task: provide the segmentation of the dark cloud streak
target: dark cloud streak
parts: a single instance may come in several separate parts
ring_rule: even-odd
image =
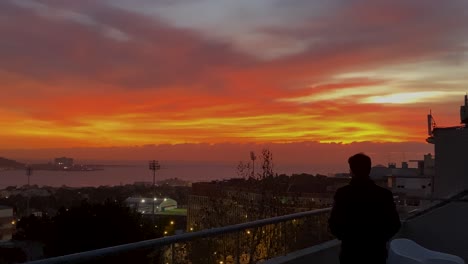
[[[313,16],[294,27],[264,29],[264,33],[296,38],[300,40],[313,39],[306,50],[299,54],[262,63],[248,55],[235,51],[228,41],[208,39],[203,35],[192,30],[176,28],[156,18],[114,7],[95,1],[64,2],[58,1],[41,1],[53,8],[71,11],[88,16],[99,25],[105,25],[119,30],[129,36],[129,41],[119,41],[104,34],[99,28],[64,19],[60,20],[40,16],[31,9],[17,6],[7,1],[0,2],[0,15],[11,21],[0,26],[0,35],[5,36],[0,44],[0,68],[48,83],[72,83],[77,80],[86,79],[116,87],[131,88],[156,88],[181,86],[212,91],[227,89],[234,85],[224,78],[226,74],[235,73],[242,77],[255,78],[264,85],[277,88],[286,85],[294,79],[301,84],[300,79],[326,78],[343,71],[373,67],[440,57],[456,59],[466,48],[460,46],[461,42],[466,41],[468,16],[464,11],[468,6],[464,1],[441,2],[432,0],[419,3],[404,1],[339,1],[324,8],[328,13]],[[311,2],[295,1],[297,7],[314,9]],[[251,47],[260,51],[263,47]],[[255,76],[250,76],[253,70]]]
[[[176,29],[155,19],[151,19],[124,10],[103,6],[84,10],[87,15],[103,24],[111,25],[129,35],[131,39],[125,42],[106,37],[97,29],[67,20],[55,20],[40,16],[30,9],[15,6],[6,2],[0,2],[0,15],[8,17],[11,22],[0,27],[0,35],[8,36],[0,45],[0,68],[50,83],[60,80],[71,81],[78,79],[89,79],[118,87],[137,88],[158,88],[166,86],[189,85],[206,82],[223,82],[211,74],[221,69],[228,70],[233,67],[242,67],[251,64],[252,60],[231,50],[229,44],[205,40],[189,30]]]

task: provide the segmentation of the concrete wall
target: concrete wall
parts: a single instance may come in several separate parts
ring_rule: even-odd
[[[435,197],[443,198],[459,192],[468,189],[468,128],[443,128],[434,130],[435,150],[435,167],[434,190]]]
[[[339,258],[340,242],[337,240],[333,240],[308,248],[291,253],[287,255],[276,258],[262,262],[265,264],[309,264],[313,263],[322,264],[339,264]]]
[[[400,233],[400,237],[404,237],[412,240],[424,247],[428,249],[451,254],[456,255],[462,258],[468,263],[468,202],[453,202],[415,218],[404,223]]]
[[[398,177],[394,178],[390,176],[389,181],[391,180],[392,186],[392,193],[405,194],[410,196],[425,197],[429,197],[431,193],[431,178],[421,177],[408,178]]]

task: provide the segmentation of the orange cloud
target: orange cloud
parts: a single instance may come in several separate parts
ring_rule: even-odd
[[[152,144],[215,143],[289,143],[309,141],[346,143],[367,141],[380,142],[425,141],[425,115],[430,107],[439,111],[442,120],[452,124],[455,119],[447,109],[453,107],[455,113],[459,105],[452,105],[454,99],[445,100],[446,93],[463,95],[461,88],[453,86],[449,91],[428,91],[424,78],[432,73],[414,67],[409,69],[419,74],[403,77],[379,70],[391,66],[396,68],[417,62],[424,66],[427,61],[436,60],[442,65],[452,65],[452,55],[467,52],[459,44],[467,32],[456,23],[468,20],[464,13],[453,7],[445,7],[455,19],[447,19],[431,6],[424,7],[433,22],[425,24],[414,18],[420,13],[415,6],[402,2],[388,7],[392,12],[380,17],[378,4],[337,7],[335,11],[309,20],[305,19],[288,28],[261,28],[256,36],[288,46],[290,42],[301,47],[291,52],[275,52],[279,47],[260,39],[253,44],[236,42],[203,29],[182,28],[158,17],[154,18],[136,12],[91,1],[76,4],[34,2],[34,7],[4,0],[0,5],[0,19],[7,18],[12,23],[0,23],[0,35],[4,41],[0,47],[0,74],[3,97],[0,109],[0,149],[23,148],[121,146]],[[435,81],[457,80],[457,85],[468,83],[460,74],[447,73]],[[378,72],[372,76],[353,76],[356,72]],[[440,102],[434,102],[433,98],[445,98]],[[264,55],[255,56],[256,51]],[[37,30],[30,30],[32,24]]]

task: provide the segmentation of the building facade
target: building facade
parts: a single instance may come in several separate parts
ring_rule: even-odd
[[[450,196],[464,190],[468,189],[468,128],[464,126],[459,127],[439,128],[434,129],[433,134],[435,149],[436,161],[435,166],[434,189],[434,196],[442,198]]]
[[[461,126],[441,127],[436,126],[431,114],[428,117],[428,129],[429,137],[426,141],[435,145],[435,172],[433,184],[433,192],[435,197],[442,198],[448,197],[461,191],[468,189],[468,117],[468,97],[466,94],[464,104],[460,109]]]

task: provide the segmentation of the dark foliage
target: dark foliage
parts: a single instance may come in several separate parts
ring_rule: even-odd
[[[143,219],[139,213],[135,212],[119,203],[107,201],[103,204],[93,204],[86,202],[82,202],[82,204],[68,209],[62,208],[58,211],[57,215],[51,218],[45,217],[41,218],[34,216],[25,217],[20,220],[17,227],[18,231],[14,238],[18,240],[30,240],[42,242],[45,246],[44,251],[46,257],[50,257],[63,255],[123,244],[149,239],[155,237],[155,231],[149,219]],[[116,258],[100,260],[99,262],[125,263],[124,259],[140,259],[143,264],[148,259],[147,255],[152,252],[143,251],[120,255]]]
[[[11,186],[5,189],[11,192],[18,191],[18,194],[0,198],[0,204],[13,207],[19,217],[26,216],[27,200],[30,199],[30,208],[35,209],[32,211],[41,212],[44,214],[53,215],[62,207],[69,208],[79,206],[84,199],[92,203],[103,203],[108,200],[118,202],[122,202],[129,197],[135,196],[149,197],[153,195],[153,190],[151,186],[126,185],[122,186],[106,186],[94,187],[72,188],[64,186],[59,188],[49,187],[41,187],[33,185],[19,188]],[[165,185],[156,187],[156,195],[163,197],[170,197],[178,202],[179,207],[187,206],[188,196],[191,187],[179,186],[176,187]],[[47,192],[49,196],[34,196],[28,197],[26,194],[28,189],[33,189]]]

